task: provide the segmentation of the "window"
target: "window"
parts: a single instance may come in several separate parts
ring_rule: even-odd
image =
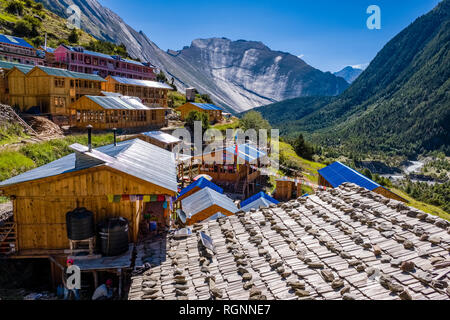
[[[154,110],[152,110],[152,121],[155,121],[156,119],[156,111]]]
[[[65,80],[60,78],[55,78],[54,83],[55,83],[55,87],[59,88],[63,88],[65,85]]]
[[[74,80],[70,80],[70,84],[71,88],[74,88],[75,83]]]
[[[65,99],[62,97],[55,97],[54,99],[54,103],[56,107],[64,107],[65,105]]]

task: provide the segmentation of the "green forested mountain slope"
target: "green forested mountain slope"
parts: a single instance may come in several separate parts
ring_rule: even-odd
[[[269,120],[272,125],[278,129],[282,135],[290,135],[298,126],[298,121],[310,114],[322,108],[336,99],[335,97],[299,97],[268,105],[252,109],[259,112],[260,112],[264,118]]]
[[[301,131],[311,133],[315,142],[337,145],[339,140],[345,149],[363,152],[376,151],[398,153],[409,155],[421,153],[428,150],[441,149],[450,154],[450,139],[449,135],[450,119],[450,0],[445,0],[429,13],[419,18],[394,38],[382,49],[369,66],[353,84],[344,93],[322,108],[293,122],[286,132],[291,134]],[[288,101],[286,109],[282,102],[273,107],[277,112],[292,115],[292,106]],[[276,125],[277,119],[284,117],[278,113],[274,121],[268,115],[267,119]],[[271,106],[266,106],[265,113],[269,115]],[[303,110],[305,106],[299,103],[299,109]]]

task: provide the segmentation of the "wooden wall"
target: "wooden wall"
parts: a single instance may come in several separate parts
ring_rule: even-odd
[[[220,212],[225,215],[229,216],[233,215],[233,213],[223,208],[216,205],[214,205],[194,215],[191,219],[187,219],[186,221],[186,225],[192,225],[196,223],[200,222],[212,216],[218,212]]]
[[[187,103],[175,109],[180,112],[181,112],[181,120],[185,120],[190,112],[193,111],[197,111],[201,112],[206,113],[210,116],[209,117],[210,122],[219,121],[222,119],[222,111],[218,110],[204,110],[190,103]]]
[[[384,196],[385,197],[399,201],[401,201],[407,203],[408,201],[400,196],[389,190],[382,187],[379,187],[373,190],[373,192],[374,192]]]
[[[162,128],[165,124],[165,109],[160,108],[148,110],[130,110],[126,109],[122,110],[113,109],[115,110],[103,109],[100,105],[85,96],[70,105],[70,125],[73,127],[81,127],[83,128],[90,124],[96,129],[100,129],[125,128]],[[145,116],[145,120],[141,120],[143,116]]]
[[[288,201],[292,199],[292,196],[295,185],[295,183],[291,181],[277,180],[276,183],[276,189],[275,198],[280,201]]]
[[[141,201],[134,202],[126,201],[115,203],[109,203],[107,194],[154,194],[175,195],[172,192],[106,167],[97,167],[21,184],[3,189],[6,195],[15,197],[14,204],[14,218],[17,224],[18,250],[59,249],[67,249],[69,245],[66,226],[66,213],[76,208],[84,207],[93,212],[96,224],[105,218],[122,216],[130,221],[130,239],[137,239],[137,234],[139,230],[139,222],[143,206]]]

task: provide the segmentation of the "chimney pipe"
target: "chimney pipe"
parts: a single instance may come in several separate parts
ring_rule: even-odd
[[[88,151],[91,152],[92,150],[92,127],[93,129],[92,125],[88,125],[87,127],[88,131]]]
[[[117,128],[113,128],[112,131],[113,129],[114,137],[114,146],[117,146]]]

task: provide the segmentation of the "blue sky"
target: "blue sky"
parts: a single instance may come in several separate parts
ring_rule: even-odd
[[[291,53],[300,57],[313,66],[324,71],[337,71],[348,65],[361,65],[369,63],[388,41],[418,17],[428,12],[440,2],[439,0],[316,0],[204,0],[165,0],[154,1],[132,0],[100,0],[100,3],[116,12],[130,25],[137,30],[141,30],[163,50],[172,49],[176,50],[190,45],[192,40],[197,38],[224,37],[234,40],[240,39],[261,41],[272,49]],[[371,5],[378,5],[381,10],[381,30],[369,30],[365,24],[369,16],[365,10]]]

